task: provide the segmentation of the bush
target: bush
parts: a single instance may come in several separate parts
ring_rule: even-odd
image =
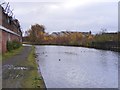
[[[11,41],[7,41],[7,50],[9,51],[13,50],[12,42]]]
[[[7,41],[7,50],[10,51],[11,51],[18,48],[22,46],[22,44],[20,42],[16,41]]]

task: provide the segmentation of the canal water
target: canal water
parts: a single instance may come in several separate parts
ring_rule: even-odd
[[[118,54],[117,52],[101,50],[87,48],[79,47],[58,46],[36,46],[36,52],[38,56],[38,61],[40,68],[40,70],[44,79],[45,83],[47,88],[118,88]]]

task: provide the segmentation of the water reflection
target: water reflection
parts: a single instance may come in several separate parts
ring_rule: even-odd
[[[77,47],[73,47],[55,46],[36,46],[36,52],[39,53],[38,60],[39,58],[39,63],[41,71],[42,74],[45,81],[46,86],[49,88],[117,88],[118,86],[118,67],[117,69],[118,63],[118,54],[114,52],[110,51],[108,51],[92,49]]]

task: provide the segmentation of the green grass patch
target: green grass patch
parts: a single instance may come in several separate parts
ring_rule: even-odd
[[[27,70],[25,75],[22,81],[22,87],[25,88],[45,88],[45,86],[42,76],[39,74],[38,69],[38,65],[35,59],[35,48],[36,47],[32,46],[32,49],[28,57],[28,61],[27,59],[24,63],[24,67],[25,66],[29,68],[29,70]]]
[[[2,54],[0,54],[0,60],[2,60]]]
[[[2,54],[2,60],[5,60],[13,56],[18,54],[22,51],[23,47],[21,46],[20,48],[10,51],[6,53]]]

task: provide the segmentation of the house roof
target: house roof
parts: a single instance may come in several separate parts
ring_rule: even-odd
[[[11,30],[4,27],[0,25],[0,30],[2,30],[15,35],[20,36],[22,36],[12,31]]]

